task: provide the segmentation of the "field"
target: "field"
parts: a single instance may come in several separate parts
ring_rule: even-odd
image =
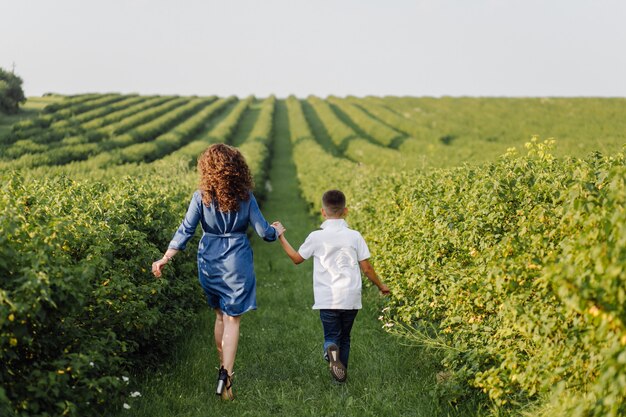
[[[30,98],[22,115],[0,118],[0,301],[0,414],[20,416],[81,415],[190,416],[219,415],[616,416],[626,414],[626,271],[626,195],[623,147],[626,143],[626,99],[345,97],[267,98],[148,96],[111,94]],[[184,213],[196,184],[195,159],[210,144],[220,141],[239,147],[250,165],[266,218],[283,221],[295,246],[319,223],[320,195],[328,188],[341,188],[348,196],[350,226],[362,232],[371,248],[373,265],[393,291],[388,299],[367,288],[354,335],[354,369],[346,386],[332,386],[319,354],[319,320],[311,310],[310,265],[295,269],[277,247],[254,238],[260,309],[244,319],[236,372],[237,401],[223,405],[211,395],[215,364],[209,316],[197,284],[193,248],[181,253],[159,281],[149,274],[150,263],[161,255]]]

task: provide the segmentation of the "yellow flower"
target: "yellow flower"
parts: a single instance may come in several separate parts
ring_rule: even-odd
[[[15,318],[14,314],[10,314],[8,317],[8,320],[12,322],[13,322]]]
[[[19,341],[15,338],[10,338],[10,346],[14,347],[17,346],[18,342]]]

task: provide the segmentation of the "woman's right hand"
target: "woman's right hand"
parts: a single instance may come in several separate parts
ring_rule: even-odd
[[[153,262],[152,267],[152,272],[155,276],[156,278],[161,277],[162,273],[162,269],[167,263],[168,262],[166,258],[162,258],[157,261]]]

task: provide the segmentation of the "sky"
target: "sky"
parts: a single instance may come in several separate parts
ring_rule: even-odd
[[[268,96],[348,95],[457,96],[626,96],[626,1],[618,0],[179,0],[0,0],[0,67],[15,71],[24,81],[23,88],[28,97],[51,92],[64,94],[115,92],[149,94]]]

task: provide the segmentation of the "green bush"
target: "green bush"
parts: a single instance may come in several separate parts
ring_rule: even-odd
[[[403,173],[364,181],[356,195],[352,224],[363,231],[374,255],[376,268],[392,288],[392,295],[384,326],[404,335],[419,344],[440,350],[444,355],[442,372],[438,376],[437,391],[454,402],[476,389],[486,393],[497,407],[525,407],[531,402],[550,416],[616,416],[624,414],[626,395],[624,376],[626,333],[624,299],[626,295],[625,254],[625,161],[623,153],[611,158],[594,155],[584,160],[552,158],[548,143],[533,142],[528,145],[529,153],[524,157],[505,156],[503,160],[480,167],[466,167],[423,174]]]
[[[168,180],[159,179],[157,172],[146,173],[145,177],[115,179],[105,182],[76,182],[63,177],[26,181],[17,173],[3,175],[0,197],[0,274],[2,281],[0,292],[0,357],[3,364],[0,374],[0,410],[12,410],[2,415],[33,416],[96,414],[106,406],[120,404],[128,389],[123,377],[129,368],[150,366],[165,353],[203,300],[197,284],[193,250],[182,253],[166,271],[163,279],[155,279],[150,272],[151,263],[162,253],[184,213],[189,195],[188,185],[162,172]],[[155,180],[159,185],[159,193],[154,192]]]

